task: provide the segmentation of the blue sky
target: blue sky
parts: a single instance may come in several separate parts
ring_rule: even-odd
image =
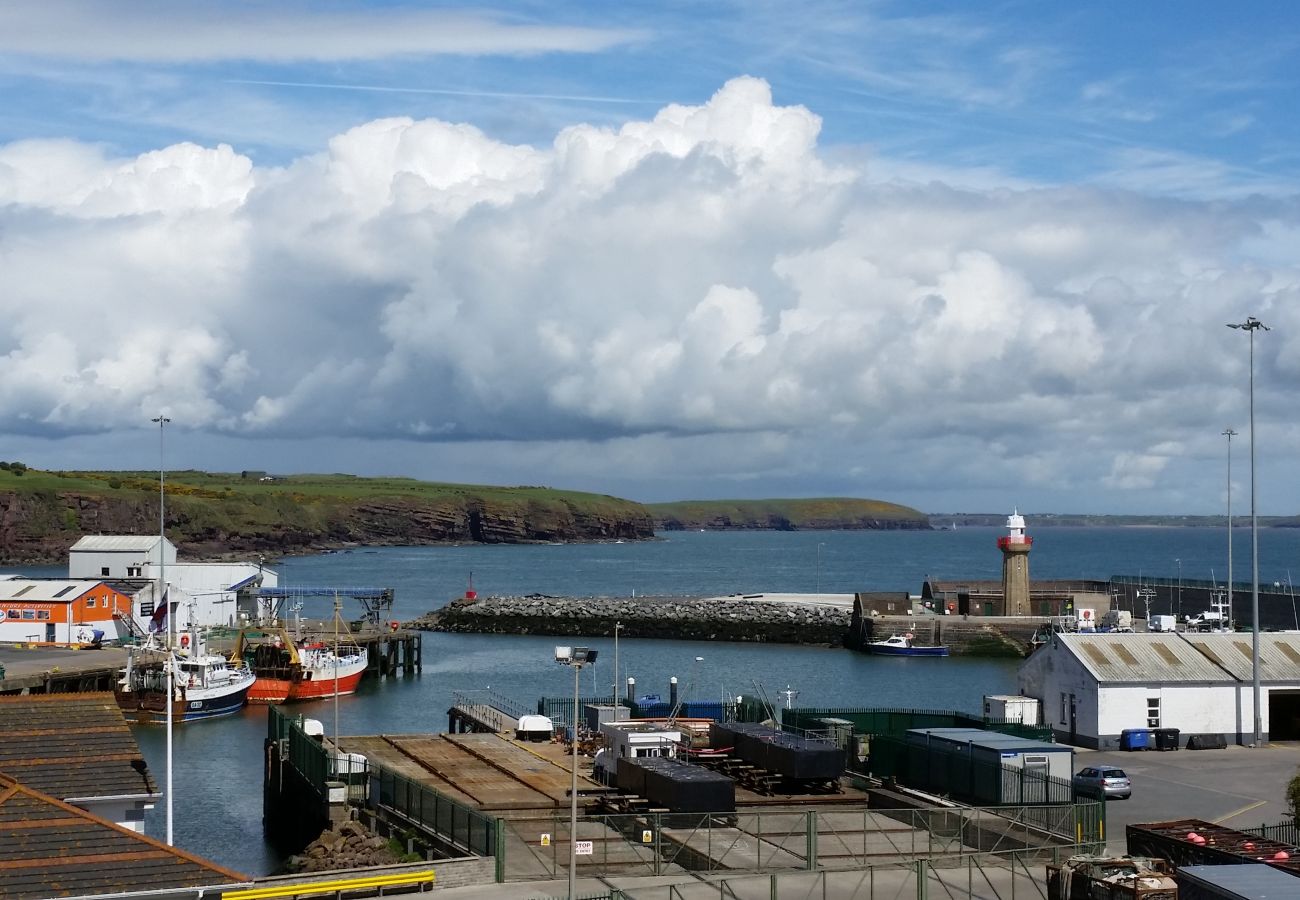
[[[888,498],[932,511],[1218,512],[1225,504],[1223,427],[1244,432],[1245,339],[1221,325],[1255,314],[1275,327],[1258,344],[1257,400],[1268,513],[1296,512],[1292,398],[1299,379],[1298,13],[1285,4],[810,3],[514,4],[50,2],[0,8],[0,263],[8,272],[7,386],[0,387],[0,455],[51,468],[151,466],[154,445],[141,425],[162,409],[175,419],[174,466],[324,470],[500,483],[546,483],[648,499],[842,494]]]

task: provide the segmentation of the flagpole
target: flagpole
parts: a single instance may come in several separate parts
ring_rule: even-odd
[[[164,463],[164,427],[171,419],[161,415],[151,420],[160,426],[159,458],[159,571],[158,588],[167,624],[166,655],[167,678],[166,717],[166,844],[174,847],[173,812],[173,710],[175,699],[175,662],[173,646],[173,618],[166,594],[165,571],[165,486]]]

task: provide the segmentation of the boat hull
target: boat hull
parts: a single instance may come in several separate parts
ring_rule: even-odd
[[[868,652],[876,655],[899,656],[944,657],[949,655],[948,648],[943,646],[920,646],[902,647],[894,645],[880,645],[868,644],[866,648]]]
[[[246,686],[233,692],[217,696],[197,698],[183,696],[172,703],[172,723],[189,722],[235,714],[245,706],[251,686]],[[119,691],[114,695],[126,721],[135,724],[165,724],[167,717],[165,693],[150,691],[141,692]]]
[[[336,692],[336,683],[332,672],[307,671],[303,679],[292,684],[289,691],[288,700],[293,701],[320,699],[334,696]],[[342,696],[354,693],[365,671],[365,666],[363,662],[355,671],[345,675],[341,666],[337,684],[337,693]]]
[[[305,668],[294,672],[292,678],[277,678],[260,675],[248,697],[248,702],[255,704],[273,704],[329,698],[335,695],[336,689],[333,665],[322,668]],[[337,692],[340,696],[354,693],[365,671],[366,663],[363,658],[359,663],[339,665]]]
[[[259,674],[256,682],[248,695],[248,703],[253,704],[277,704],[285,702],[288,698],[292,681],[284,678],[275,678]]]

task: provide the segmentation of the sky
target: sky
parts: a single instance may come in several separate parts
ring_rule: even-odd
[[[1252,349],[1259,514],[1300,513],[1300,77],[1300,7],[1261,3],[810,2],[596,3],[187,2],[55,0],[0,6],[0,334],[0,457],[47,469],[196,469],[396,475],[461,483],[549,485],[644,500],[841,496],[880,498],[934,512],[1218,514],[1249,511]],[[1225,329],[1253,315],[1272,330]]]

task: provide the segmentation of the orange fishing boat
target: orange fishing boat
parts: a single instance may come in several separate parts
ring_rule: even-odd
[[[241,629],[231,659],[246,662],[257,678],[248,694],[248,703],[276,704],[290,701],[317,699],[354,693],[364,673],[368,662],[368,654],[365,648],[350,643],[330,645],[321,640],[298,643],[281,627],[250,627]]]

